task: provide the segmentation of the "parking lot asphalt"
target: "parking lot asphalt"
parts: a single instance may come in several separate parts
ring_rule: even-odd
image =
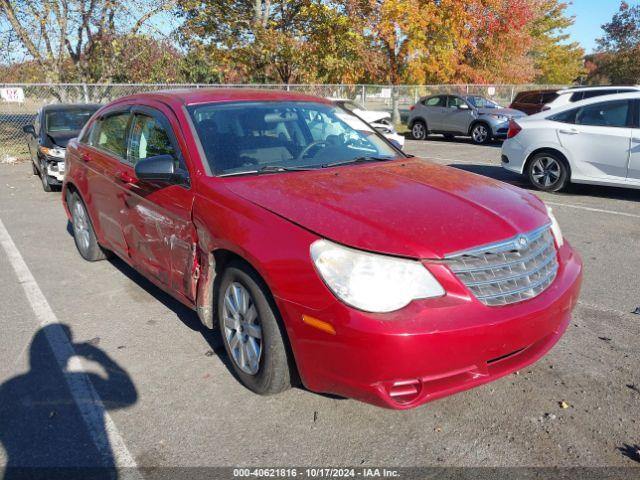
[[[105,447],[91,445],[96,434],[81,407],[84,401],[106,411],[104,428],[115,463],[132,462],[139,466],[280,466],[284,465],[333,466],[638,466],[633,447],[640,443],[640,316],[631,312],[640,305],[640,191],[598,187],[574,186],[562,194],[536,194],[553,207],[566,237],[584,257],[585,273],[582,294],[570,327],[557,346],[537,364],[493,383],[404,412],[381,409],[352,400],[323,395],[296,388],[277,396],[260,397],[247,390],[233,377],[217,337],[199,325],[196,315],[157,289],[118,259],[88,264],[77,254],[58,195],[43,192],[28,163],[0,166],[0,219],[34,281],[29,283],[15,271],[5,248],[0,248],[0,463],[35,465],[52,461],[66,465],[96,465],[105,461]],[[464,141],[434,140],[407,143],[405,151],[434,161],[527,187],[521,178],[499,168],[500,145],[478,147]],[[40,290],[56,322],[66,325],[80,361],[70,364],[87,372],[103,402],[83,398],[63,381],[58,362],[43,338],[43,310],[32,302]],[[17,428],[15,421],[26,411],[38,413]]]

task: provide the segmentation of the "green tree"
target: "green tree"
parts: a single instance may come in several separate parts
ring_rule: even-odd
[[[532,34],[534,41],[532,53],[536,74],[535,81],[539,83],[554,84],[570,84],[585,73],[584,64],[584,51],[577,42],[569,42],[570,35],[564,31],[574,23],[574,18],[566,15],[567,4],[556,0],[537,0],[535,19],[532,23]]]
[[[605,33],[603,37],[598,40],[598,51],[601,55],[597,56],[597,72],[600,77],[607,78],[612,84],[636,84],[640,82],[640,64],[638,60],[640,52],[640,5],[631,6],[623,1],[620,6],[618,12],[613,16],[612,20],[601,26]]]

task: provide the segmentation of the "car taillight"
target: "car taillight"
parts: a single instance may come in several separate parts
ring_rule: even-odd
[[[507,140],[508,139],[515,137],[522,129],[522,128],[515,120],[511,119],[509,121],[507,136]]]

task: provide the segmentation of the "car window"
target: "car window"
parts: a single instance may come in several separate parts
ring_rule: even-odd
[[[487,108],[491,109],[495,108],[499,108],[499,105],[492,101],[480,96],[469,96],[465,98],[470,104],[477,108]]]
[[[217,175],[255,172],[265,166],[275,166],[289,168],[315,168],[331,163],[349,161],[362,156],[372,156],[392,159],[401,156],[370,127],[356,116],[333,105],[310,102],[233,102],[207,104],[188,107],[207,160],[213,172]]]
[[[603,90],[597,90],[587,91],[583,92],[583,99],[593,98],[599,96],[608,95],[617,93],[617,89],[607,89]]]
[[[585,106],[579,109],[576,114],[575,123],[581,125],[619,127],[623,127],[627,126],[627,122],[629,110],[629,101],[611,101]]]
[[[533,104],[537,103],[537,94],[533,93],[526,92],[522,92],[517,94],[515,99],[513,103],[524,103]]]
[[[425,100],[424,104],[425,106],[434,107],[444,107],[445,105],[445,98],[447,97],[441,96],[434,96],[436,97],[431,97]]]
[[[451,108],[457,108],[461,105],[466,105],[466,102],[462,98],[455,96],[449,96],[448,99],[448,107]]]
[[[540,103],[543,104],[549,103],[555,100],[558,96],[558,94],[554,92],[548,92],[542,94]]]
[[[45,129],[48,133],[69,132],[80,131],[82,128],[94,113],[96,109],[65,109],[63,110],[49,110],[45,112]]]
[[[576,114],[579,109],[572,109],[570,110],[561,112],[547,117],[547,119],[554,121],[565,123],[569,123],[571,124],[575,123]]]
[[[126,158],[127,142],[127,134],[130,117],[129,112],[123,112],[104,117],[95,122],[89,140],[89,144],[94,147],[102,149],[122,158]]]
[[[131,130],[129,146],[129,153],[128,158],[129,162],[135,165],[139,160],[159,155],[170,155],[177,159],[177,155],[170,138],[169,134],[163,125],[153,117],[148,115],[138,113],[134,117]]]
[[[573,103],[579,101],[583,99],[584,92],[576,92],[572,94],[571,95],[569,101]]]

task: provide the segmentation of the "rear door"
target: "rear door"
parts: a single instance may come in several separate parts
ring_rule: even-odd
[[[557,129],[559,140],[565,149],[569,152],[575,164],[573,172],[579,175],[596,179],[625,181],[627,174],[631,136],[631,128],[632,115],[631,102],[627,100],[618,100],[592,104],[559,114],[550,118],[564,122]]]
[[[124,258],[128,258],[128,247],[123,235],[122,225],[125,200],[121,190],[116,186],[116,177],[121,162],[126,158],[127,150],[128,134],[130,126],[131,116],[129,107],[117,106],[105,112],[93,123],[87,137],[86,142],[80,142],[78,148],[79,162],[83,165],[82,174],[79,179],[79,185],[99,238],[103,246],[112,250]]]
[[[430,97],[424,100],[420,109],[427,123],[427,126],[430,131],[440,131],[444,130],[444,117],[447,112],[446,103],[446,95],[439,95],[437,96]]]
[[[170,110],[162,104],[145,105],[132,108],[133,117],[130,132],[127,159],[121,163],[117,177],[118,186],[124,195],[127,220],[124,226],[124,235],[129,248],[132,261],[136,267],[174,292],[192,301],[195,297],[196,255],[196,235],[191,216],[194,196],[188,181],[181,185],[171,185],[141,181],[135,177],[135,163],[157,155],[170,155],[174,157],[176,168],[188,176],[185,158],[186,147],[177,122]]]

